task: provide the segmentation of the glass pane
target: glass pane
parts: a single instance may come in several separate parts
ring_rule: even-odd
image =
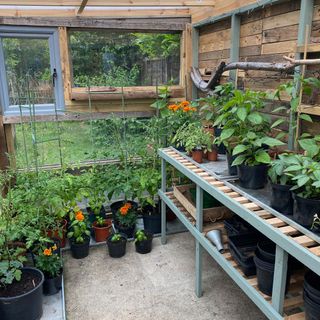
[[[180,34],[148,33],[117,32],[105,30],[99,31],[70,31],[70,36],[71,54],[73,66],[73,78],[74,86],[79,87],[86,87],[89,79],[90,85],[123,87],[132,86],[143,86],[171,84],[179,84],[180,68]]]
[[[31,103],[38,104],[52,104],[54,101],[54,95],[50,67],[50,56],[49,43],[48,39],[13,38],[2,38],[7,79],[9,91],[9,105],[25,105],[29,104],[29,96],[31,99]]]

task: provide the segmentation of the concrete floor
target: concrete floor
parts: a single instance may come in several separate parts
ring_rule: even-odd
[[[66,252],[64,270],[67,320],[129,320],[133,319],[176,320],[207,320],[211,319],[224,320],[234,320],[238,319],[255,320],[266,319],[257,308],[212,259],[207,253],[204,254],[203,265],[203,283],[204,295],[199,300],[194,294],[194,250],[195,246],[193,238],[188,232],[167,237],[169,242],[164,247],[160,243],[160,238],[154,239],[153,250],[150,254],[142,255],[135,252],[133,243],[129,243],[127,247],[127,253],[122,259],[112,259],[107,254],[105,246],[92,248],[89,257],[82,260],[72,259],[70,252]]]

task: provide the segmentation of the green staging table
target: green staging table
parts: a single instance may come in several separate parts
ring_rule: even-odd
[[[289,292],[285,295],[285,287],[287,275],[287,263],[289,254],[320,276],[320,238],[315,234],[299,225],[289,218],[269,207],[268,189],[260,191],[253,191],[241,189],[237,184],[236,177],[226,176],[226,162],[222,161],[200,164],[195,162],[184,154],[173,148],[159,149],[159,155],[162,161],[162,183],[159,195],[162,201],[162,244],[166,244],[166,205],[173,211],[194,237],[196,242],[195,262],[196,266],[195,293],[200,298],[202,294],[202,253],[205,249],[212,257],[238,285],[269,319],[278,319],[297,320],[304,319],[302,290],[303,282],[303,273],[292,274],[290,283]],[[276,254],[274,278],[272,297],[265,295],[258,290],[256,276],[246,277],[232,257],[226,246],[225,253],[221,254],[216,248],[206,237],[207,232],[214,229],[219,229],[224,233],[223,222],[203,223],[203,191],[205,191],[270,239],[276,244]],[[174,167],[193,182],[196,186],[196,220],[186,209],[183,204],[178,201],[173,192],[167,190],[166,169],[167,163]]]

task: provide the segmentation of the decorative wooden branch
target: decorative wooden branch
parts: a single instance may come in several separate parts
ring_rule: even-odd
[[[191,77],[194,84],[197,88],[203,92],[208,93],[212,93],[212,90],[219,84],[221,77],[224,72],[237,69],[242,70],[253,70],[270,71],[274,71],[286,73],[290,72],[293,68],[299,65],[311,65],[320,64],[320,59],[312,59],[296,60],[290,57],[284,56],[283,58],[288,61],[284,63],[250,62],[234,62],[227,64],[225,62],[221,62],[215,72],[211,76],[210,80],[207,82],[203,80],[199,71],[197,68],[192,67],[191,73]]]

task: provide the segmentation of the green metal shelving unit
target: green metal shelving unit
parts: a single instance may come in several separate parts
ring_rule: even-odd
[[[162,165],[162,185],[159,195],[162,201],[162,244],[166,244],[166,205],[173,211],[194,237],[196,242],[195,262],[196,270],[195,292],[199,298],[202,294],[201,278],[202,272],[202,253],[205,249],[211,256],[227,273],[269,319],[288,319],[292,320],[305,319],[303,308],[302,289],[303,276],[301,274],[299,283],[295,283],[295,289],[299,294],[293,294],[285,295],[285,291],[287,275],[287,263],[289,254],[320,276],[320,238],[310,231],[302,227],[287,217],[274,210],[259,199],[240,189],[230,178],[222,178],[216,174],[212,168],[197,164],[188,157],[173,148],[159,149]],[[257,288],[255,279],[246,277],[232,260],[230,254],[221,254],[211,242],[207,239],[203,230],[203,191],[207,192],[270,239],[276,243],[276,255],[273,290],[270,298],[262,294]],[[167,162],[196,184],[196,206],[197,218],[194,224],[190,222],[183,207],[174,196],[173,192],[167,190],[166,173]],[[241,198],[242,202],[236,201]]]

